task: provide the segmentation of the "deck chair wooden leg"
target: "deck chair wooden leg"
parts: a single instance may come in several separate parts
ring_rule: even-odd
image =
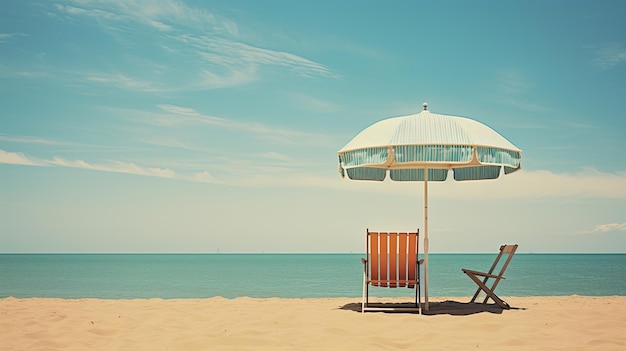
[[[475,301],[483,290],[480,286],[476,291],[472,298],[470,302],[472,303],[475,302]],[[482,283],[486,286],[486,285],[488,281],[489,277],[487,277],[483,279]],[[487,303],[489,296],[487,296],[483,301],[483,303]],[[491,286],[493,287],[489,290],[493,291],[495,288],[495,286]]]
[[[490,291],[494,292],[500,280],[500,278],[496,278],[496,279],[492,285],[490,289]],[[486,303],[489,298],[489,296],[488,296],[484,299],[483,303]],[[485,283],[486,285],[486,280]]]
[[[499,279],[496,279],[489,290],[492,292],[494,292],[497,285],[499,281]],[[483,304],[487,303],[490,297],[488,294],[484,299],[483,302]],[[484,285],[487,285],[487,283],[486,281],[482,281],[486,284]]]
[[[474,303],[476,299],[482,290],[479,287],[476,292],[473,296],[471,300],[470,299],[470,303]]]
[[[476,291],[472,298],[470,302],[473,303],[477,299],[480,294],[481,291],[483,291],[482,288],[479,287]],[[485,278],[483,281],[484,284],[486,284],[488,280],[488,278]],[[486,301],[482,302],[485,303],[486,303]],[[469,274],[468,275],[469,277]]]
[[[484,291],[488,296],[488,297],[484,302],[489,298],[490,298],[503,309],[509,309],[510,307],[507,303],[502,300],[490,289],[479,279],[474,275],[472,274],[468,274],[469,277],[480,287],[478,291]],[[473,303],[476,296],[472,299]]]

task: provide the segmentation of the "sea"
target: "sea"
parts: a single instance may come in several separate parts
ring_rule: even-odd
[[[224,297],[281,298],[360,297],[362,293],[363,266],[360,261],[362,254],[236,254],[214,253],[210,254],[0,254],[0,298],[12,297],[21,298],[62,298],[141,299],[158,298],[167,299]],[[500,296],[537,296],[580,295],[597,296],[626,295],[626,254],[534,254],[516,253],[496,291]],[[487,271],[495,259],[495,254],[429,254],[429,297],[460,297],[473,295],[477,287],[460,269],[465,268]],[[377,288],[369,292],[374,296],[411,296],[411,292],[403,288],[393,289]]]

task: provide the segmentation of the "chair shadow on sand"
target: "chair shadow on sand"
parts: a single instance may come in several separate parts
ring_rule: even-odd
[[[426,315],[442,315],[463,316],[481,313],[485,313],[502,314],[503,309],[496,304],[486,304],[471,302],[467,303],[449,300],[439,302],[430,302],[428,311],[424,311],[422,302],[421,314]],[[348,310],[361,313],[361,302],[354,302],[338,307],[342,310]],[[401,307],[404,305],[414,305],[411,303],[403,304],[405,303],[381,303],[380,307]],[[395,310],[396,311],[389,311],[383,311],[383,313],[409,313]],[[519,310],[524,308],[519,308],[511,307],[510,310]]]

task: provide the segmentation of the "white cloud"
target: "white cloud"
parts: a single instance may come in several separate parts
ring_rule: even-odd
[[[90,17],[99,20],[114,20],[119,21],[123,19],[123,18],[111,12],[100,9],[87,9],[73,6],[69,6],[60,4],[55,4],[56,10],[72,15],[77,15]]]
[[[91,164],[82,160],[69,160],[59,157],[55,157],[51,160],[47,161],[49,164],[58,166],[84,169],[107,172],[123,173],[130,174],[148,176],[166,178],[176,178],[177,176],[175,172],[167,168],[147,167],[141,167],[133,163],[119,161],[115,161],[108,165],[96,164]]]
[[[206,10],[189,6],[182,1],[170,0],[74,0],[75,6],[67,6],[59,8],[70,14],[80,14],[103,19],[115,18],[143,23],[161,30],[167,27],[171,29],[173,25],[180,26],[188,26],[193,28],[209,30],[218,34],[236,36],[238,32],[238,27],[236,23],[228,19],[216,15]]]
[[[575,173],[555,173],[548,171],[541,171],[527,172],[523,171],[518,174],[514,174],[505,178],[511,177],[513,191],[517,192],[521,195],[526,192],[535,196],[566,196],[587,197],[610,198],[626,198],[626,175],[618,173],[606,173],[600,172],[592,168],[587,168]]]
[[[236,69],[232,68],[226,73],[219,74],[206,69],[200,69],[198,76],[196,81],[186,85],[188,90],[213,89],[241,85],[256,80],[256,67],[250,65],[249,67]]]
[[[626,223],[609,223],[607,224],[600,224],[596,225],[592,231],[594,233],[602,233],[620,231],[626,231]]]
[[[263,153],[259,154],[259,157],[269,159],[281,161],[290,161],[291,159],[292,158],[287,155],[276,152],[265,152],[267,153]]]
[[[8,164],[27,165],[35,166],[37,165],[41,165],[37,160],[33,160],[22,153],[17,153],[5,151],[0,148],[0,163]]]
[[[216,178],[207,171],[202,171],[204,172],[197,172],[193,174],[192,174],[191,178],[193,181],[200,182],[213,183],[217,183],[218,181]]]
[[[149,24],[160,31],[172,31],[173,29],[172,27],[166,24],[162,23],[161,22],[152,20],[153,21],[149,21]]]
[[[329,112],[338,110],[338,106],[336,104],[309,96],[294,93],[289,96],[297,106],[304,110],[309,111],[313,110],[314,111]]]
[[[271,151],[257,154],[253,159],[238,159],[234,157],[216,160],[212,172],[204,170],[198,171],[198,163],[181,161],[181,169],[196,170],[188,173],[173,170],[168,167],[143,166],[134,162],[120,161],[111,161],[105,164],[57,157],[50,159],[41,159],[17,152],[9,152],[0,149],[0,163],[37,166],[52,166],[78,168],[104,172],[113,172],[200,182],[223,183],[242,186],[301,186],[330,188],[342,191],[381,192],[414,196],[423,193],[423,183],[394,182],[389,180],[382,182],[353,181],[342,179],[334,170],[336,164],[322,165],[323,169],[304,163],[294,162],[289,155]],[[547,171],[522,171],[493,180],[457,182],[451,179],[444,182],[429,182],[430,196],[442,199],[466,199],[543,198],[571,198],[578,199],[591,198],[626,199],[626,172],[618,173],[603,173],[593,169],[586,169],[576,173],[554,173]],[[624,231],[622,223],[595,227],[594,232],[611,229]]]
[[[0,134],[0,140],[9,142],[20,143],[38,144],[49,145],[62,145],[67,143],[65,143],[53,140],[35,137],[29,136],[12,136],[4,134]]]
[[[54,157],[51,159],[44,159],[31,157],[21,153],[10,152],[0,149],[0,164],[8,164],[38,166],[50,166],[74,168],[105,172],[121,173],[145,176],[154,177],[176,179],[188,181],[211,182],[217,182],[217,180],[207,172],[200,172],[188,175],[182,174],[178,174],[174,171],[168,168],[158,167],[150,167],[140,166],[132,162],[116,161],[112,161],[107,164],[97,164],[78,159],[74,160],[70,160],[60,157]]]
[[[522,97],[533,88],[533,82],[527,75],[519,71],[513,70],[509,70],[507,71],[501,71],[496,73],[496,87],[499,95],[495,100],[526,111],[533,112],[546,112],[550,111],[550,108],[536,104],[536,103],[527,101]]]
[[[158,114],[149,115],[145,120],[149,123],[157,123],[162,125],[173,126],[182,124],[213,125],[233,130],[255,134],[257,136],[277,143],[309,145],[311,144],[324,145],[332,145],[329,135],[304,132],[267,125],[223,118],[204,114],[199,112],[194,109],[187,107],[165,104],[157,105],[158,108],[167,113],[166,115]],[[143,111],[131,111],[131,113],[136,113],[146,116]]]
[[[85,74],[83,78],[92,83],[99,83],[127,90],[144,92],[165,91],[188,91],[212,89],[240,85],[256,80],[260,67],[267,66],[279,66],[299,76],[308,77],[338,77],[324,65],[288,52],[255,46],[249,43],[244,43],[240,37],[237,23],[202,9],[189,6],[180,1],[164,0],[159,1],[117,0],[73,0],[68,5],[60,4],[55,5],[56,10],[62,17],[71,19],[86,18],[116,38],[127,47],[127,54],[122,60],[129,60],[137,45],[128,41],[133,39],[127,35],[126,31],[151,31],[153,46],[162,50],[159,54],[151,55],[152,59],[168,62],[162,66],[168,68],[167,74],[148,73],[144,66],[131,66],[122,71],[119,64],[115,73],[100,72],[89,74]],[[171,65],[172,56],[181,58],[186,64],[179,67]]]
[[[510,97],[511,98],[507,98],[503,99],[503,101],[511,106],[527,111],[532,112],[547,112],[551,111],[551,109],[547,107],[544,106]]]
[[[527,77],[520,72],[512,70],[508,71],[504,71],[499,74],[499,78],[500,86],[504,92],[511,94],[518,94],[526,92],[530,89],[531,85]]]
[[[151,92],[159,91],[161,89],[155,88],[151,82],[138,80],[119,73],[110,74],[98,72],[93,72],[84,74],[84,79],[87,81],[100,83],[128,90],[138,91]]]
[[[626,60],[626,48],[620,43],[614,43],[605,43],[605,44],[593,47],[592,48],[595,52],[594,64],[598,67],[604,69],[608,69],[620,64]]]
[[[235,70],[250,66],[261,65],[275,65],[285,67],[302,76],[312,77],[315,76],[336,77],[328,68],[323,65],[290,53],[261,48],[224,38],[212,36],[197,36],[189,34],[184,34],[173,38],[183,43],[196,49],[198,56],[202,58],[209,64],[215,64]]]
[[[0,33],[0,43],[5,43],[10,41],[14,38],[20,36],[26,36],[26,34],[22,33]]]
[[[119,67],[118,72],[109,72],[93,70],[89,71],[61,70],[54,75],[47,72],[39,72],[17,71],[12,68],[5,68],[0,66],[0,77],[11,77],[16,76],[33,79],[66,77],[74,81],[90,84],[96,84],[120,89],[133,92],[146,92],[151,93],[206,90],[240,85],[256,80],[255,71],[250,69],[233,70],[217,73],[198,67],[190,66],[192,73],[177,71],[178,78],[166,81],[161,79],[165,65],[150,61],[151,74],[147,76],[143,70],[149,64],[141,64],[141,68],[130,69],[134,72],[119,73],[125,69]]]
[[[589,230],[578,231],[577,234],[581,234],[585,235],[590,234],[598,234],[609,233],[622,232],[626,232],[626,223],[608,223],[604,224],[597,224],[593,229]]]
[[[501,175],[499,179],[491,180],[469,181],[459,182],[449,179],[444,182],[429,182],[429,193],[439,198],[462,199],[492,199],[515,198],[605,198],[626,199],[626,174],[614,173],[604,173],[591,169],[586,169],[576,173],[555,173],[543,170],[537,171],[527,171],[523,170],[506,176]],[[361,191],[380,191],[402,193],[406,193],[408,189],[422,192],[423,183],[394,182],[387,179],[379,185],[371,184],[380,182],[352,181],[345,180],[343,185],[344,189],[351,189]]]
[[[35,71],[23,70],[19,68],[14,67],[0,64],[0,78],[9,77],[16,77],[30,79],[41,79],[50,77],[52,75],[48,72],[40,71]],[[31,67],[27,68],[31,70]]]
[[[550,197],[569,196],[585,198],[626,198],[626,175],[618,173],[603,173],[591,168],[587,168],[575,173],[555,173],[548,171],[521,172],[518,174],[511,175],[511,182],[510,191],[522,196],[527,192],[527,196],[544,197]]]
[[[175,114],[184,115],[194,116],[198,116],[199,114],[197,111],[191,108],[187,107],[173,105],[165,104],[160,104],[162,105],[157,105],[161,110]]]
[[[156,107],[169,114],[163,116],[159,116],[155,121],[163,124],[172,126],[182,124],[209,124],[235,129],[247,129],[246,124],[218,117],[202,114],[191,108],[180,106],[165,104],[161,104]]]
[[[11,73],[13,74],[11,75],[32,79],[37,79],[46,78],[50,76],[50,74],[46,72],[34,71],[16,71]]]

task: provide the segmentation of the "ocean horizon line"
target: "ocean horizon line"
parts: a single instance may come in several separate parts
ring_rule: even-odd
[[[65,252],[0,252],[0,255],[365,255],[365,252],[235,252],[237,251],[229,252],[159,252],[117,251],[95,252],[80,252],[82,251],[73,252],[69,251]],[[517,251],[515,255],[607,255],[626,255],[626,252],[529,252]],[[489,252],[429,252],[429,255],[481,255],[498,254],[490,250]],[[419,255],[423,255],[422,251]]]

